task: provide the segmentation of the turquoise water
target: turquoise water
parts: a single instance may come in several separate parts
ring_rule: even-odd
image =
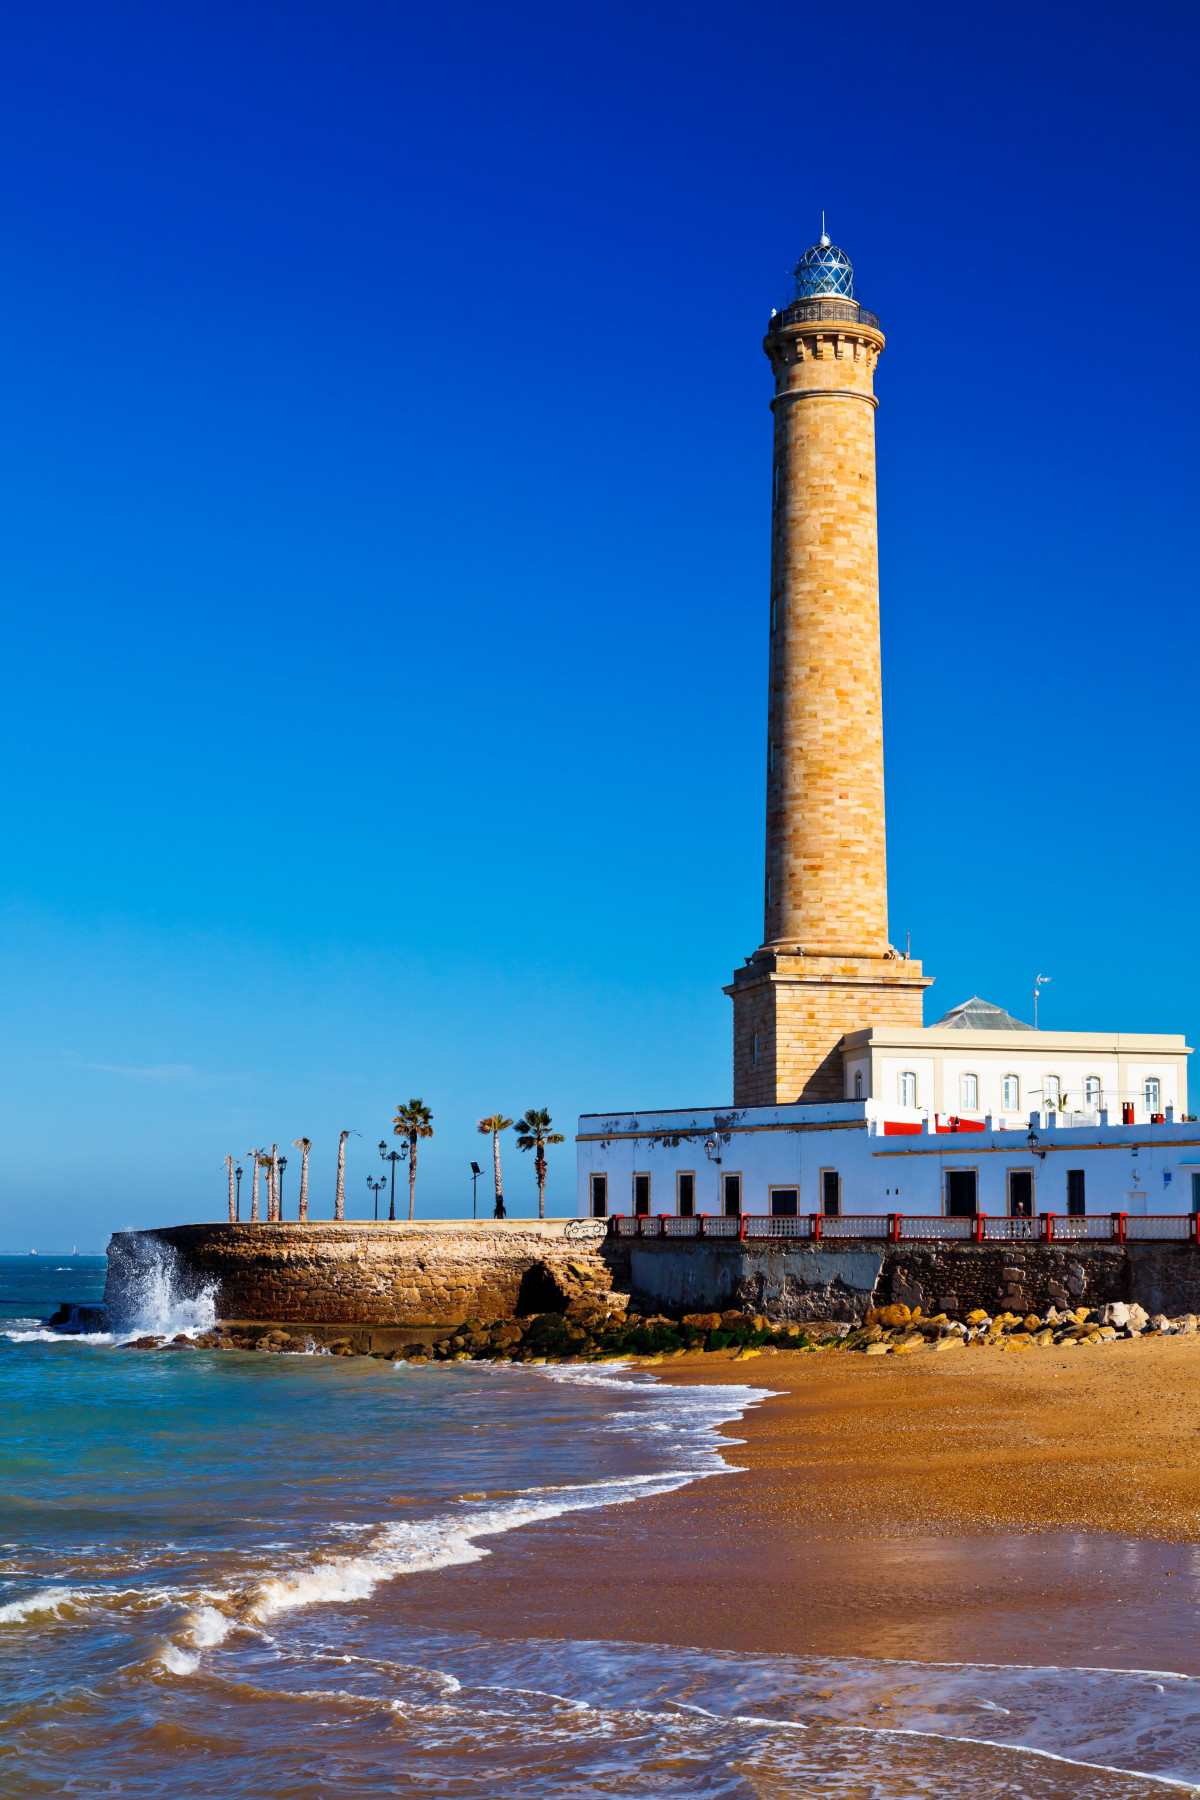
[[[733,1480],[718,1452],[721,1426],[761,1398],[744,1389],[671,1389],[628,1370],[471,1365],[395,1368],[365,1359],[122,1350],[114,1339],[62,1340],[35,1328],[60,1300],[98,1299],[104,1262],[0,1261],[0,1795],[259,1796],[336,1800],[373,1796],[799,1796],[836,1800],[1005,1794],[1036,1800],[1133,1800],[1200,1772],[1200,1686],[1182,1677],[1050,1668],[1031,1670],[739,1655],[620,1644],[514,1640],[500,1619],[469,1633],[399,1615],[395,1597],[411,1573],[470,1566],[526,1523],[549,1520],[567,1557],[579,1515],[617,1507],[636,1531],[638,1498],[702,1479]],[[169,1275],[146,1288],[144,1327],[203,1306],[172,1293]]]

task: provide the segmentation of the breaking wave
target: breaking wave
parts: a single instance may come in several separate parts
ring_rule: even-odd
[[[0,1606],[0,1624],[17,1624],[41,1614],[60,1615],[64,1608],[68,1609],[86,1603],[88,1596],[82,1591],[60,1586],[43,1589],[22,1599]]]
[[[212,1329],[216,1322],[217,1282],[204,1282],[187,1269],[173,1247],[151,1233],[129,1232],[114,1238],[110,1247],[104,1301],[113,1335],[118,1337],[194,1335]]]

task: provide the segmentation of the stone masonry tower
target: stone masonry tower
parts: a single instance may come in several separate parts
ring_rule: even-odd
[[[888,943],[878,582],[873,373],[885,343],[876,318],[856,304],[850,260],[823,234],[796,266],[797,299],[772,317],[764,345],[775,376],[764,941],[727,988],[734,1007],[734,1104],[744,1106],[851,1098],[844,1091],[840,1041],[846,1032],[872,1025],[920,1026],[926,976]]]

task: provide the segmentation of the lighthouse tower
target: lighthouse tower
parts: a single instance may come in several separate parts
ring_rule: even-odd
[[[879,614],[873,375],[885,342],[876,317],[856,303],[851,260],[823,233],[795,268],[796,299],[773,317],[763,344],[775,375],[765,884],[763,942],[726,988],[734,1007],[734,1102],[738,1107],[846,1099],[840,1043],[845,1033],[872,1025],[921,1026],[923,990],[932,980],[888,942]]]

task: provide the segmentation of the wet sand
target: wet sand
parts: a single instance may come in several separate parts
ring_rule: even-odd
[[[775,1395],[727,1428],[731,1471],[659,1498],[515,1532],[469,1571],[448,1570],[395,1583],[377,1603],[428,1622],[522,1635],[691,1644],[717,1649],[1152,1668],[1200,1672],[1200,1338],[1137,1340],[1085,1349],[921,1351],[907,1357],[784,1353],[740,1362],[712,1356],[669,1360],[652,1371],[670,1382],[734,1382],[772,1390]]]

